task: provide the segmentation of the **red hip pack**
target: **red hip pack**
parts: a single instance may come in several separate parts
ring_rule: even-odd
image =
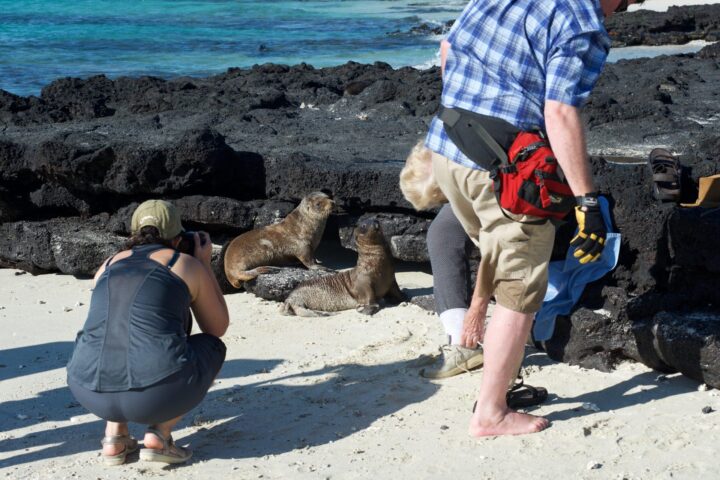
[[[559,220],[566,216],[575,206],[574,196],[546,139],[541,134],[532,132],[519,132],[508,151],[508,163],[497,167],[491,171],[490,175],[493,180],[493,187],[498,203],[503,209],[515,214],[528,215]]]
[[[446,108],[441,106],[438,115],[443,122],[446,133],[456,146],[470,159],[484,169],[489,171],[497,201],[502,209],[514,214],[540,217],[544,220],[522,223],[542,223],[548,219],[561,220],[575,207],[575,199],[545,136],[540,131],[534,132],[521,131],[504,120],[479,114],[459,108]]]

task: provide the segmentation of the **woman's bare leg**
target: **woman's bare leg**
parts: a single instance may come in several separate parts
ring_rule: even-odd
[[[110,436],[129,435],[128,425],[127,423],[106,422],[105,436]],[[112,456],[119,454],[126,449],[125,444],[108,444],[103,446],[102,451],[103,455]]]
[[[175,418],[158,424],[151,425],[151,428],[158,430],[165,439],[169,438],[172,432],[172,428],[181,420],[182,416],[179,416]],[[162,442],[153,434],[146,433],[144,440],[144,447],[146,448],[159,450],[163,448]]]

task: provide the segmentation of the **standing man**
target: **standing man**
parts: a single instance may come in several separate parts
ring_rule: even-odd
[[[610,41],[603,25],[603,14],[609,15],[618,5],[612,0],[472,0],[455,23],[442,47],[444,59],[442,107],[467,110],[522,131],[545,130],[558,161],[578,202],[576,209],[579,231],[572,244],[576,247],[575,255],[584,262],[598,259],[604,244],[605,228],[599,208],[587,157],[584,132],[579,110],[594,86],[608,54]],[[461,344],[470,349],[484,342],[484,371],[476,409],[471,419],[469,431],[475,437],[539,432],[550,424],[543,418],[509,410],[505,396],[508,384],[517,371],[534,315],[540,309],[547,287],[547,269],[556,231],[550,222],[531,223],[538,218],[512,215],[501,210],[494,195],[489,173],[463,154],[448,137],[440,118],[434,118],[425,145],[433,151],[433,170],[438,183],[468,235],[480,247],[481,257],[477,280],[469,308],[464,318]],[[497,299],[494,313],[485,333],[485,318],[491,294]],[[510,147],[505,140],[495,138],[505,148]]]

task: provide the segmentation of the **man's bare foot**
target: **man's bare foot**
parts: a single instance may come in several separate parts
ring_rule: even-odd
[[[519,435],[539,432],[545,429],[549,426],[549,421],[542,417],[516,412],[508,408],[506,411],[497,415],[482,417],[480,412],[476,412],[471,419],[469,431],[470,435],[474,437],[478,437],[504,435]]]

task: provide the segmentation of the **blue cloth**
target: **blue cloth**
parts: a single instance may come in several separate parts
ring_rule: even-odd
[[[551,339],[554,329],[556,316],[569,314],[582,294],[585,286],[589,283],[602,278],[605,274],[614,269],[618,261],[621,242],[621,234],[612,231],[612,223],[608,201],[602,196],[599,200],[605,223],[608,230],[605,247],[599,260],[586,264],[582,264],[573,256],[574,248],[570,248],[564,261],[549,262],[549,273],[548,288],[542,307],[536,315],[533,331],[534,338],[539,341]]]
[[[603,24],[603,15],[598,0],[474,0],[469,3],[448,34],[447,40],[450,44],[443,76],[443,90],[441,102],[445,107],[458,107],[478,113],[503,119],[523,130],[544,127],[544,106],[547,99],[579,107],[587,99],[603,68],[610,46],[610,41]],[[469,168],[481,168],[460,152],[445,134],[442,122],[437,117],[432,120],[425,145],[431,150]]]

